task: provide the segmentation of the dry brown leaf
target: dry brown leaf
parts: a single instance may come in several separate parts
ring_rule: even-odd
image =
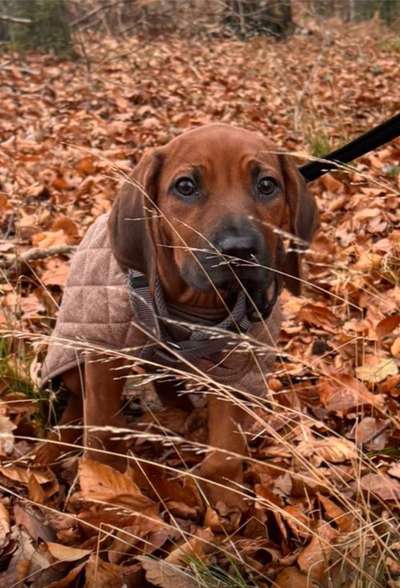
[[[297,316],[298,320],[320,327],[328,329],[333,329],[337,327],[339,320],[336,316],[329,308],[324,306],[307,303],[302,306]]]
[[[0,466],[0,473],[9,479],[22,484],[28,485],[31,476],[34,476],[36,480],[39,484],[46,484],[54,481],[54,474],[49,470],[44,470],[42,471],[29,469],[22,466]]]
[[[397,337],[391,346],[391,352],[394,357],[398,359],[400,359],[400,337]]]
[[[363,381],[373,384],[380,383],[390,376],[395,375],[400,371],[395,360],[391,358],[382,358],[382,359],[357,367],[355,371],[358,378]]]
[[[213,544],[212,544],[214,537],[212,530],[205,527],[205,529],[199,528],[196,532],[196,536],[184,541],[183,543],[172,550],[165,560],[170,564],[181,564],[190,555],[200,558],[211,549],[213,549]]]
[[[306,441],[302,441],[297,447],[297,451],[304,457],[309,458],[314,458],[318,465],[323,461],[327,461],[333,463],[340,463],[346,460],[356,459],[358,454],[355,444],[345,439],[332,436],[329,436],[322,439],[311,439]]]
[[[57,231],[62,230],[68,238],[68,244],[74,244],[77,240],[79,233],[77,225],[72,219],[64,215],[59,215],[54,221],[51,227],[52,231]]]
[[[376,326],[375,330],[378,338],[381,339],[394,331],[400,324],[400,315],[396,314],[398,315],[393,315],[385,318],[380,321]]]
[[[79,477],[82,495],[85,499],[99,501],[110,502],[128,505],[137,510],[142,510],[154,505],[153,501],[141,493],[139,488],[129,474],[120,472],[109,466],[93,460],[86,458],[81,460],[79,467]]]
[[[53,529],[48,525],[47,526],[41,515],[30,507],[26,506],[23,509],[18,503],[14,507],[14,513],[15,523],[19,526],[24,528],[28,532],[30,537],[36,541],[36,540],[40,539],[44,541],[53,541],[55,533]]]
[[[7,509],[1,501],[0,503],[0,549],[2,549],[6,541],[7,536],[10,530],[10,518],[9,513]]]
[[[362,477],[360,481],[360,487],[365,491],[369,492],[376,497],[385,501],[398,501],[400,498],[400,481],[382,473],[376,474],[371,473]]]
[[[40,504],[45,504],[46,494],[37,480],[34,475],[30,475],[28,482],[28,494],[30,499],[34,502]]]
[[[345,532],[349,532],[353,530],[356,526],[357,520],[349,513],[345,513],[345,511],[328,497],[318,493],[317,496],[329,518],[331,518],[341,531]]]
[[[309,518],[305,513],[303,508],[299,505],[289,505],[284,508],[281,514],[284,520],[289,527],[292,531],[297,537],[308,538],[311,532],[310,527],[310,522]],[[284,514],[287,513],[287,516]]]
[[[161,521],[157,525],[157,522],[143,517],[137,516],[134,524],[125,526],[116,533],[116,536],[108,552],[108,560],[112,563],[118,564],[123,559],[125,555],[133,550],[140,549],[141,553],[147,555],[163,546],[167,540],[176,540],[181,537],[179,531],[173,529]]]
[[[31,240],[33,245],[43,249],[46,249],[53,246],[59,246],[66,245],[70,244],[70,240],[63,230],[59,230],[55,231],[45,231],[37,233],[33,235]]]
[[[80,159],[77,163],[75,167],[76,167],[77,171],[84,175],[90,175],[95,173],[96,172],[96,168],[94,160],[94,156],[89,155]]]
[[[344,184],[339,180],[331,173],[328,173],[321,177],[321,182],[325,189],[333,193],[335,193],[339,192],[343,193],[343,192],[345,188]]]
[[[98,588],[102,587],[111,588],[123,588],[123,568],[117,565],[106,562],[96,555],[92,554],[85,567],[85,588]]]
[[[388,471],[388,474],[397,478],[400,478],[400,463],[398,462],[391,466]]]
[[[330,556],[332,549],[332,544],[338,535],[338,531],[334,530],[328,523],[320,522],[311,541],[298,557],[297,562],[301,570],[319,581],[323,577],[324,570],[328,568]]]
[[[41,278],[42,282],[47,286],[57,286],[64,287],[69,274],[69,264],[60,260],[53,259],[48,262],[47,269],[42,273]]]
[[[77,561],[91,554],[92,552],[91,550],[75,548],[52,542],[47,542],[46,544],[49,551],[52,556],[56,559],[62,561],[70,562]]]
[[[162,588],[198,588],[198,582],[193,577],[189,570],[186,571],[179,567],[175,564],[169,563],[163,560],[158,560],[145,556],[136,557],[141,563],[146,573],[146,579],[153,584]]]
[[[14,436],[12,431],[16,429],[16,425],[6,416],[0,415],[0,455],[5,456],[11,454],[13,450],[14,446]]]
[[[314,588],[316,585],[310,577],[302,573],[295,567],[289,567],[282,570],[275,579],[273,585],[277,588]]]
[[[354,432],[354,436],[356,444],[359,445],[365,444],[375,436],[379,430],[376,418],[372,417],[364,417],[356,426]]]
[[[384,404],[384,396],[371,393],[362,382],[347,374],[338,374],[329,378],[321,379],[318,388],[321,402],[328,411],[336,412],[340,415],[344,415],[352,409],[368,404],[377,408],[383,408]]]
[[[73,583],[85,566],[87,562],[83,562],[68,572],[68,573],[63,579],[55,581],[46,586],[46,588],[69,588],[74,585]]]

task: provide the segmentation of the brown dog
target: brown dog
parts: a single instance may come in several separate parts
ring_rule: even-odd
[[[289,234],[302,243],[309,243],[319,222],[316,204],[296,166],[289,157],[276,154],[264,138],[255,133],[221,124],[214,124],[186,132],[163,147],[147,152],[135,169],[132,178],[124,184],[109,216],[105,214],[92,226],[73,259],[53,341],[43,369],[44,382],[60,375],[72,394],[61,423],[69,423],[82,416],[82,388],[84,392],[84,419],[86,428],[125,424],[120,413],[124,378],[113,368],[133,365],[138,357],[148,371],[158,371],[164,366],[182,378],[197,377],[210,392],[208,399],[209,445],[214,448],[203,461],[200,474],[213,482],[242,481],[241,456],[247,452],[242,432],[248,399],[266,393],[265,376],[272,357],[266,346],[273,344],[279,330],[279,311],[276,301],[283,283],[294,293],[299,294],[299,258],[295,250],[285,253],[282,235]],[[112,447],[105,431],[87,435],[86,443],[91,447]],[[211,500],[236,501],[235,495],[222,495],[220,487],[212,483],[207,487]],[[64,430],[61,440],[73,443],[77,432]],[[114,350],[114,359],[101,362],[101,351]],[[251,340],[260,347],[257,355],[248,344],[244,354],[242,345]],[[169,390],[165,400],[175,402],[176,396]],[[107,455],[98,453],[97,459],[107,460]],[[92,349],[88,355],[81,354],[85,347]],[[119,357],[117,350],[130,348]],[[230,459],[224,451],[237,454]],[[49,459],[42,450],[40,459]],[[65,339],[75,343],[66,347]],[[108,462],[115,465],[112,455]]]

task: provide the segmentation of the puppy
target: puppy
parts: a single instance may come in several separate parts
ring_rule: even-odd
[[[91,449],[122,449],[109,441],[110,434],[101,427],[126,425],[121,414],[121,399],[125,378],[140,362],[142,370],[159,373],[164,369],[182,380],[197,379],[208,393],[208,442],[212,449],[205,457],[200,470],[201,476],[209,480],[205,487],[210,500],[235,504],[237,496],[222,485],[242,483],[242,458],[247,452],[243,432],[250,399],[266,393],[265,377],[273,360],[271,349],[278,335],[280,323],[278,296],[284,285],[294,294],[300,293],[300,261],[297,246],[304,247],[310,242],[318,224],[318,214],[315,201],[291,158],[280,154],[260,134],[222,124],[212,124],[186,132],[164,146],[147,152],[122,187],[110,213],[102,216],[92,225],[74,256],[59,315],[42,373],[43,383],[59,377],[69,392],[69,402],[61,422],[64,426],[83,417],[87,435],[84,443]],[[37,460],[54,459],[58,447],[43,445]],[[71,443],[76,441],[76,429],[62,429],[61,441]],[[95,458],[123,467],[111,454],[93,452]],[[178,397],[170,385],[162,400],[175,402]],[[289,252],[285,250],[283,238],[291,234],[292,242]]]

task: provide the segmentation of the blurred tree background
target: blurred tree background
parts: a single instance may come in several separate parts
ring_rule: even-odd
[[[335,18],[356,22],[377,18],[396,29],[400,26],[400,0],[216,0],[212,2],[205,0],[88,0],[83,3],[78,0],[0,0],[0,43],[11,43],[19,50],[36,49],[53,52],[61,56],[73,55],[73,36],[75,32],[91,30],[116,35],[178,33],[184,35],[201,34],[246,37],[257,35],[271,35],[277,38],[285,38],[296,30],[300,22],[304,23],[313,18],[324,19]]]

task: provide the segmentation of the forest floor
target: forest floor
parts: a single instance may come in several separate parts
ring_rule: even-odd
[[[0,327],[4,336],[0,343],[0,581],[3,586],[67,587],[76,586],[192,588],[196,587],[400,587],[400,329],[400,141],[395,142],[312,184],[321,210],[321,229],[307,258],[307,285],[303,297],[281,295],[285,315],[275,373],[268,375],[272,395],[259,406],[257,423],[249,433],[251,459],[247,462],[244,493],[251,498],[251,512],[244,521],[237,513],[221,513],[204,504],[192,474],[202,455],[196,450],[204,440],[205,409],[197,409],[195,417],[182,411],[138,412],[132,425],[138,433],[133,454],[153,466],[151,487],[132,467],[125,475],[84,459],[76,449],[69,450],[50,468],[38,468],[33,459],[34,442],[47,434],[53,405],[38,388],[38,373],[67,276],[70,254],[96,216],[109,210],[122,174],[128,172],[146,147],[161,144],[188,127],[218,120],[260,131],[280,147],[293,152],[319,156],[400,111],[400,39],[374,22],[353,26],[330,22],[323,30],[315,26],[283,43],[263,38],[246,41],[163,38],[148,40],[85,39],[85,57],[75,62],[37,54],[0,53],[0,256]]]

